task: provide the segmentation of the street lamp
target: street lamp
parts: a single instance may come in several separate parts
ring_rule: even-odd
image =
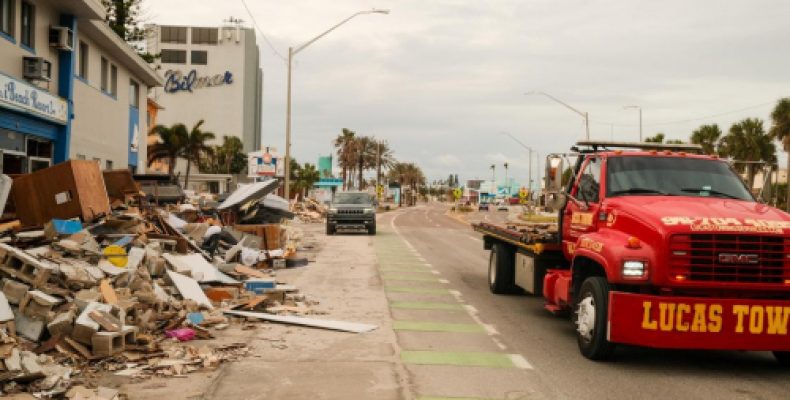
[[[585,122],[586,136],[587,141],[590,139],[589,126],[589,117],[587,112],[583,112],[573,107],[551,95],[541,91],[531,91],[524,94],[527,95],[543,95],[560,104],[583,117]]]
[[[536,165],[539,161],[539,152],[535,151],[529,146],[526,145],[518,139],[509,133],[504,131],[500,134],[506,135],[526,149],[528,150],[528,166],[529,164],[528,171],[528,184],[530,192],[532,191],[532,181],[533,183],[532,174],[532,155],[533,151],[538,154],[537,161]],[[540,170],[538,166],[538,171]]]
[[[642,117],[642,109],[640,106],[636,105],[631,105],[629,106],[624,106],[623,109],[637,109],[639,113],[639,142],[643,142]]]
[[[289,199],[290,189],[290,158],[291,136],[291,101],[292,65],[293,57],[300,52],[318,40],[352,19],[357,16],[367,14],[389,14],[390,10],[376,9],[360,11],[353,14],[307,42],[295,48],[289,47],[288,59],[287,88],[286,140],[285,169],[284,168],[285,178],[285,186],[284,193],[286,199]]]

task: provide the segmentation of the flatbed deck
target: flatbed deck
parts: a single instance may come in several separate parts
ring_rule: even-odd
[[[511,224],[507,226],[503,226],[482,222],[472,225],[474,230],[481,233],[486,236],[505,242],[522,249],[526,250],[535,255],[539,255],[548,251],[561,251],[561,246],[559,239],[558,227],[556,223],[527,223]]]

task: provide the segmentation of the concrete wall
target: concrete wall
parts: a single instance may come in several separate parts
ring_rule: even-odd
[[[36,15],[34,41],[34,53],[20,46],[21,33],[20,20],[21,0],[14,0],[14,12],[17,16],[14,20],[14,30],[13,41],[4,36],[0,36],[0,71],[17,79],[23,80],[23,57],[43,57],[52,64],[52,78],[48,85],[44,82],[37,85],[44,90],[48,87],[50,93],[57,95],[58,83],[57,71],[59,70],[58,53],[56,49],[49,47],[49,29],[51,25],[59,26],[59,13],[48,2],[40,1],[32,1],[36,10]]]
[[[79,39],[89,45],[88,75],[86,80],[78,79],[75,83],[74,118],[72,128],[72,138],[70,150],[70,158],[79,158],[83,156],[87,159],[100,158],[101,167],[105,168],[107,160],[113,160],[113,169],[126,168],[128,164],[130,104],[130,72],[89,38],[78,34]],[[139,173],[144,172],[147,127],[146,122],[146,100],[147,88],[137,80],[140,86],[137,110],[139,119],[138,154],[139,159],[138,168]],[[118,68],[118,94],[114,97],[101,91],[101,57],[105,57],[110,63]]]
[[[165,108],[159,113],[158,123],[167,126],[177,123],[184,123],[190,128],[201,119],[205,120],[203,130],[214,133],[217,138],[215,144],[220,143],[222,136],[236,136],[243,140],[245,153],[257,148],[260,144],[261,80],[258,51],[253,30],[242,28],[238,30],[234,27],[220,28],[219,43],[215,45],[199,44],[192,44],[192,30],[188,27],[187,44],[160,43],[160,26],[148,26],[147,50],[152,53],[159,53],[162,49],[187,50],[187,60],[185,64],[165,64],[157,59],[156,66],[161,75],[165,75],[168,70],[179,70],[186,74],[193,69],[197,71],[198,76],[211,76],[229,71],[233,74],[233,83],[219,86],[196,88],[192,92],[182,91],[175,93],[168,93],[162,88],[157,88],[151,92],[153,99]],[[190,55],[192,50],[203,50],[208,52],[208,65],[191,65]]]

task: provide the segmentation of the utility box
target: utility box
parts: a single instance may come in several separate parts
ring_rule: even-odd
[[[23,226],[36,226],[45,224],[54,218],[64,219],[75,218],[80,218],[85,222],[93,221],[97,217],[110,214],[110,205],[103,177],[98,165],[95,161],[81,160],[71,160],[33,173],[16,177],[13,182],[11,194],[15,204],[17,216],[20,220]]]

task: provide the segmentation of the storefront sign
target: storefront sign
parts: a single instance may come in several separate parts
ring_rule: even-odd
[[[168,70],[165,74],[166,81],[164,86],[164,90],[169,93],[175,93],[181,91],[187,91],[191,93],[195,89],[228,85],[233,83],[233,74],[227,70],[224,74],[218,74],[211,76],[198,76],[197,71],[193,69],[189,72],[185,74],[179,70]]]
[[[68,122],[68,106],[65,100],[57,96],[50,94],[47,90],[40,89],[25,82],[0,74],[0,106],[36,115],[64,125]]]

